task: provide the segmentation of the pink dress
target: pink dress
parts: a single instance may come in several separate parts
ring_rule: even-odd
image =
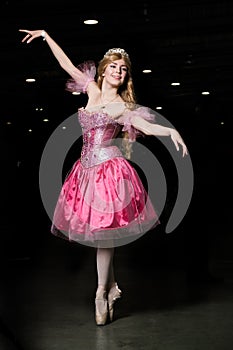
[[[154,227],[159,223],[158,216],[144,187],[136,171],[122,153],[119,147],[113,144],[116,137],[121,131],[129,131],[130,141],[134,141],[140,133],[129,123],[135,114],[142,116],[148,120],[152,118],[146,108],[140,107],[132,111],[124,112],[119,118],[115,119],[103,110],[90,112],[83,108],[78,109],[78,118],[83,134],[83,144],[80,158],[76,161],[64,182],[55,208],[51,231],[54,235],[89,246],[106,248],[120,246],[132,242]],[[89,62],[84,72],[86,77],[83,82],[68,82],[68,89],[84,92],[87,85],[87,81],[94,80],[95,72],[93,68],[93,63]]]

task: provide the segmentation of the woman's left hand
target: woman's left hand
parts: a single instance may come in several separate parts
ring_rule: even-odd
[[[170,135],[173,142],[174,143],[177,150],[178,152],[179,150],[179,143],[182,147],[183,151],[182,153],[183,157],[188,154],[187,148],[182,138],[178,132],[177,130],[173,129],[171,129],[171,131]]]

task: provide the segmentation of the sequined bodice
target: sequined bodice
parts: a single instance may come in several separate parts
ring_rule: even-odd
[[[78,114],[79,122],[82,128],[83,138],[83,144],[81,154],[81,162],[84,167],[90,167],[101,163],[114,157],[123,156],[120,150],[117,146],[112,145],[113,141],[121,129],[122,126],[115,120],[106,113],[102,111],[97,111],[89,112],[83,108],[79,108]]]

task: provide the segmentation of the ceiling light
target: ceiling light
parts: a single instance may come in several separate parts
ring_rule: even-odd
[[[153,71],[149,69],[145,69],[144,68],[143,73],[151,73]]]
[[[202,94],[203,95],[209,95],[211,93],[207,91],[203,91]]]
[[[50,120],[48,119],[43,119],[44,122],[48,122]]]
[[[181,84],[178,82],[174,82],[170,84],[173,86],[179,86]]]
[[[88,19],[90,20],[84,20],[84,24],[93,25],[98,23],[98,21],[93,19]]]
[[[157,106],[156,108],[157,110],[161,110],[163,108],[161,106]]]
[[[74,95],[80,95],[80,92],[79,92],[74,91],[74,92],[71,93]]]
[[[26,82],[33,82],[37,81],[33,78],[30,78],[26,79]]]

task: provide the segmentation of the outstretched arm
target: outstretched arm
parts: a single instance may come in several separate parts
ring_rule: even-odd
[[[147,135],[162,136],[170,136],[178,152],[179,150],[179,144],[182,146],[183,152],[182,151],[183,157],[188,154],[187,148],[181,136],[177,130],[157,124],[153,124],[147,121],[139,116],[135,116],[132,121],[132,125],[137,129]]]
[[[25,42],[29,43],[36,38],[43,36],[49,46],[55,57],[58,61],[60,65],[73,79],[78,80],[83,76],[83,73],[75,67],[71,61],[58,44],[50,37],[48,33],[42,30],[34,30],[32,31],[30,30],[21,29],[18,31],[27,33],[27,34],[22,40],[22,42]]]

